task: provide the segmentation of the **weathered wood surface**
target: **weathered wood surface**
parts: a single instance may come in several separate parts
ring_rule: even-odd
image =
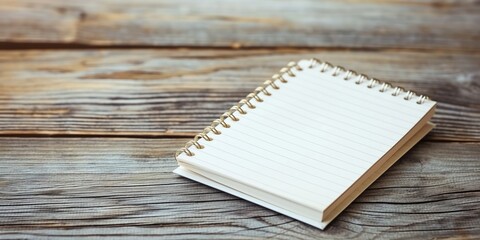
[[[96,45],[152,45],[156,46],[259,47],[291,46],[300,47],[376,47],[431,49],[466,49],[479,50],[480,29],[477,25],[480,21],[480,4],[476,1],[421,0],[403,1],[371,0],[367,1],[333,0],[320,2],[311,0],[289,1],[257,1],[253,0],[239,1],[228,1],[220,0],[212,1],[178,0],[156,1],[152,0],[130,1],[60,1],[2,0],[0,6],[0,41],[13,42],[69,43]]]
[[[0,135],[59,135],[74,134],[85,135],[190,136],[198,132],[288,62],[304,58],[319,57],[394,83],[427,95],[439,102],[438,111],[433,121],[438,125],[428,139],[435,140],[450,140],[473,141],[480,140],[480,60],[480,55],[457,52],[433,53],[387,51],[375,52],[362,51],[348,52],[343,51],[261,50],[236,51],[232,50],[111,50],[105,51],[84,50],[80,51],[0,51]]]
[[[420,0],[398,1],[375,0],[359,1],[350,0],[244,1],[145,0],[133,1],[66,1],[0,0],[0,49],[18,48],[13,51],[0,51],[0,238],[58,238],[73,237],[96,238],[103,236],[114,238],[135,239],[148,237],[176,239],[275,238],[286,239],[337,238],[397,238],[410,239],[447,238],[451,239],[480,238],[480,71],[480,5],[478,1]],[[192,136],[290,60],[318,57],[428,95],[440,103],[434,120],[438,127],[365,192],[324,231],[319,230],[269,210],[172,174],[176,164],[171,155],[189,139],[176,137]],[[243,48],[248,50],[229,50],[225,48]]]
[[[441,238],[453,236],[460,238],[480,238],[480,147],[479,143],[458,143],[422,142],[405,156],[365,192],[324,231],[312,227],[256,205],[175,175],[171,172],[177,165],[171,154],[184,143],[186,139],[159,139],[97,138],[10,138],[2,137],[0,141],[0,200],[0,238],[64,238],[69,236],[130,238],[141,237],[163,237],[180,239],[217,238],[246,238],[262,238],[273,237],[281,239],[324,237],[340,239],[347,238],[397,238],[412,239]]]

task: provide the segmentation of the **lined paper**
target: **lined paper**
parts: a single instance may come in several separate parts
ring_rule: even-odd
[[[230,119],[225,120],[232,126],[226,129],[219,124],[220,135],[209,134],[214,141],[199,140],[200,144],[205,145],[204,149],[189,148],[195,155],[190,157],[183,154],[178,157],[189,164],[226,176],[236,181],[321,211],[331,204],[417,124],[419,120],[434,106],[435,102],[427,101],[423,104],[415,104],[415,98],[407,101],[401,96],[391,96],[392,90],[378,92],[379,86],[367,89],[367,83],[355,85],[354,80],[344,81],[342,75],[336,77],[332,76],[332,71],[321,73],[319,68],[308,68],[308,61],[300,61],[304,71],[295,71],[296,77],[284,76],[288,83],[278,83],[280,89],[267,88],[271,96],[260,95],[264,102],[250,101],[256,106],[255,110],[244,107],[248,114],[234,113],[241,120],[235,123]]]

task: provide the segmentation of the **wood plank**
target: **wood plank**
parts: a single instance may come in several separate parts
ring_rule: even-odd
[[[480,143],[461,143],[423,142],[413,149],[363,194],[324,231],[312,227],[261,207],[175,175],[171,172],[177,165],[172,156],[175,150],[184,143],[187,139],[69,138],[5,138],[0,138],[0,238],[51,238],[108,236],[117,238],[164,237],[175,239],[225,238],[226,234],[235,239],[272,237],[284,239],[336,238],[402,238],[409,239],[442,238],[480,238],[480,233],[480,184]]]
[[[480,21],[480,6],[477,1],[419,0],[405,1],[368,0],[370,1],[332,0],[319,2],[311,0],[289,1],[262,0],[231,1],[215,0],[207,3],[193,0],[174,0],[156,1],[152,0],[126,1],[60,1],[3,0],[0,6],[0,41],[11,42],[68,43],[96,45],[192,46],[241,47],[273,47],[280,46],[303,47],[345,47],[443,49],[466,49],[479,50],[480,29],[477,25]]]
[[[199,132],[207,125],[289,61],[316,56],[394,83],[430,96],[440,103],[434,121],[438,125],[428,137],[432,140],[478,141],[480,137],[480,89],[479,54],[457,53],[434,53],[387,51],[366,52],[360,51],[254,50],[239,51],[231,50],[195,50],[179,49],[175,50],[41,51],[6,51],[0,52],[0,125],[0,135],[69,135],[166,136],[191,136]]]

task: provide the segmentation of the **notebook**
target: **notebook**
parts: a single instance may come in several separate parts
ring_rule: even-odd
[[[323,229],[369,186],[434,127],[429,121],[434,114],[436,102],[427,97],[355,72],[317,59],[289,63],[271,78],[214,121],[184,147],[176,152],[176,158],[179,166],[174,172],[182,176],[218,189],[317,227]]]

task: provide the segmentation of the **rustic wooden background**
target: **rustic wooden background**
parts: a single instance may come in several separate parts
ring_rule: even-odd
[[[246,238],[426,238],[480,238],[480,1],[417,0],[319,1],[223,1],[166,0],[162,1],[50,1],[0,0],[0,238],[63,238],[73,236],[92,238],[103,236],[118,238],[159,237],[183,239]],[[175,168],[174,151],[221,113],[289,61],[317,57],[426,94],[439,102],[437,115],[433,118],[438,127],[375,183],[323,231],[229,195],[177,176],[170,172]]]

